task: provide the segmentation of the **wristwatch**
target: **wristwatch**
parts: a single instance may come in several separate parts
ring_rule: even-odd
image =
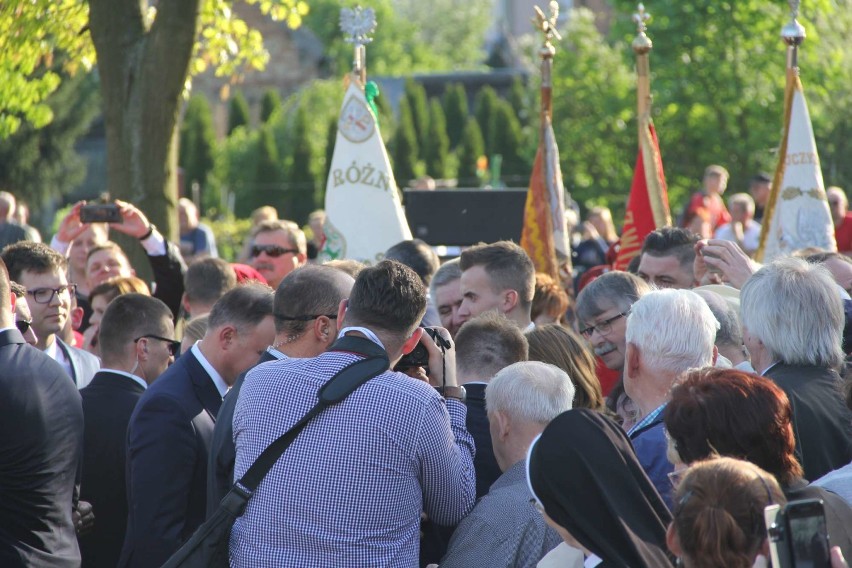
[[[439,393],[445,398],[451,398],[456,399],[462,402],[466,402],[466,389],[462,386],[448,386],[444,387],[436,387]]]

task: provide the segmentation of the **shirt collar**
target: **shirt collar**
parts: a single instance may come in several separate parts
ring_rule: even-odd
[[[289,357],[276,348],[271,346],[267,348],[267,353],[273,357],[278,360],[288,359]]]
[[[535,328],[536,327],[534,322],[530,322],[530,323],[523,331],[523,333],[527,333],[533,331]]]
[[[635,432],[650,425],[660,414],[664,409],[667,403],[663,403],[663,404],[659,406],[641,420],[634,425],[628,432],[628,436],[632,435]]]
[[[210,377],[221,397],[224,397],[230,389],[221,376],[205,357],[199,347],[201,340],[199,340],[192,346],[191,351],[196,358]]]
[[[776,361],[771,364],[759,374],[762,376],[766,376],[766,373],[770,371],[771,369],[780,364],[780,361]]]
[[[11,330],[16,329],[18,328],[15,326],[10,326],[12,327],[7,327],[0,329],[0,333]]]
[[[584,563],[584,568],[593,568],[599,565],[603,562],[601,558],[594,554],[591,554],[585,558]]]
[[[54,341],[42,351],[53,359],[57,361],[61,361],[64,357],[61,352],[58,342],[54,336]]]
[[[98,372],[107,372],[124,376],[132,380],[138,384],[144,388],[142,389],[147,389],[147,383],[140,377],[136,375],[123,371],[117,369],[107,368],[101,368]]]

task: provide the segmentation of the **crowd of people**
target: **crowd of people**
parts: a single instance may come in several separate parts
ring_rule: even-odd
[[[215,242],[191,201],[181,200],[181,243],[170,243],[136,206],[117,201],[122,223],[84,223],[79,202],[62,219],[49,245],[1,228],[12,239],[0,252],[0,422],[6,434],[0,442],[0,566],[162,567],[241,482],[267,448],[297,425],[298,432],[259,483],[229,533],[230,566],[569,567],[766,567],[772,548],[763,509],[811,498],[822,502],[831,546],[811,553],[839,568],[852,553],[852,384],[846,361],[852,350],[852,260],[842,253],[809,249],[761,266],[752,260],[768,191],[769,177],[756,175],[749,191],[722,201],[728,177],[723,167],[710,166],[676,226],[651,232],[626,273],[606,265],[618,240],[608,208],[594,208],[577,232],[574,283],[537,273],[527,252],[511,241],[473,245],[445,262],[422,240],[400,242],[372,267],[344,259],[320,264],[309,249],[322,245],[294,223],[262,209],[237,265],[216,257]],[[852,248],[852,227],[842,189],[828,191],[841,251]],[[140,241],[152,280],[139,279],[123,248],[108,239],[112,231]],[[344,377],[358,382],[328,405],[314,407]],[[316,212],[311,233],[320,235],[324,217]],[[0,216],[10,201],[0,193]]]

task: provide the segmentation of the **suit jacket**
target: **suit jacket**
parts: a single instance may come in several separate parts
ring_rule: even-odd
[[[61,366],[46,354],[26,344],[18,330],[0,331],[0,432],[4,432],[0,439],[0,566],[77,567],[80,563],[80,555],[72,519],[72,509],[76,503],[78,478],[83,440],[83,417],[80,395]]]
[[[246,376],[251,368],[240,375],[224,399],[218,414],[211,444],[209,456],[207,484],[207,514],[208,518],[215,512],[221,501],[228,492],[233,484],[233,475],[236,456],[233,435],[233,420],[237,399]],[[263,363],[278,360],[267,349],[261,356],[255,366]]]
[[[485,384],[464,384],[467,394],[466,400],[467,410],[466,425],[468,431],[474,439],[476,450],[474,461],[476,476],[477,499],[488,493],[491,486],[502,474],[493,452],[492,442],[485,404]]]
[[[186,270],[186,266],[178,246],[166,240],[166,254],[158,256],[147,255],[154,278],[153,296],[164,302],[171,310],[176,320],[181,307],[181,301],[184,290],[184,277]]]
[[[845,406],[841,392],[841,379],[834,370],[818,367],[777,364],[766,371],[765,376],[769,377],[787,394],[792,408],[797,457],[804,469],[804,476],[807,480],[812,481],[852,461],[852,412]]]
[[[213,382],[191,350],[179,358],[144,394],[134,410],[128,429],[127,469],[128,525],[119,566],[160,567],[192,534],[205,519],[208,454],[216,417],[223,400]]]
[[[78,389],[86,387],[91,381],[100,368],[100,359],[94,355],[86,351],[69,345],[64,342],[57,336],[55,339],[60,349],[66,358],[70,363],[72,374],[72,378]]]
[[[92,531],[79,539],[84,567],[114,568],[118,562],[124,540],[128,514],[125,469],[128,424],[136,405],[145,391],[144,387],[126,376],[108,371],[99,371],[88,386],[80,391],[85,421],[81,499],[91,503],[96,520]]]

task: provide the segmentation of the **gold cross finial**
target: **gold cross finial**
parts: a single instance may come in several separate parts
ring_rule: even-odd
[[[645,33],[647,29],[646,22],[651,18],[650,14],[645,11],[644,3],[639,3],[637,7],[637,12],[633,14],[632,18],[633,22],[637,24],[637,32],[641,34]]]
[[[533,19],[534,26],[544,34],[544,41],[543,45],[548,48],[552,46],[551,39],[561,40],[562,38],[557,29],[557,22],[559,10],[559,4],[554,0],[549,3],[550,13],[550,18],[546,17],[544,13],[538,6],[534,6],[536,15]]]

